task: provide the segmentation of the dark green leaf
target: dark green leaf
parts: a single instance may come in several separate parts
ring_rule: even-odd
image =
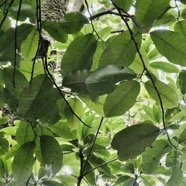
[[[69,72],[75,70],[83,70],[85,69],[90,70],[92,65],[94,53],[95,53],[97,42],[93,34],[87,34],[89,35],[84,35],[76,38],[69,46],[63,57],[61,65],[62,73],[63,77],[64,76]]]
[[[121,82],[114,91],[110,94],[108,96],[105,101],[104,106],[104,112],[106,117],[110,117],[117,116],[124,114],[126,112],[135,104],[136,100],[137,97],[140,91],[140,85],[137,81],[131,80],[132,81]]]
[[[3,161],[1,157],[0,159],[0,178],[1,178],[5,176],[5,171],[6,173],[5,169],[5,166]]]
[[[113,0],[113,1],[117,6],[118,7],[125,11],[126,12],[129,10],[133,2],[133,0]]]
[[[97,95],[108,94],[112,92],[116,87],[116,83],[122,80],[130,80],[134,78],[136,76],[133,71],[126,67],[124,67],[124,68],[113,65],[108,65],[108,66],[100,68],[91,73],[86,80],[87,87],[90,92],[91,93]]]
[[[179,74],[178,79],[179,86],[182,93],[183,94],[185,94],[186,92],[186,70],[182,70]]]
[[[20,121],[19,127],[18,128],[16,132],[16,137],[17,143],[21,145],[29,141],[32,141],[33,140],[35,135],[34,136],[34,131],[32,130],[34,130],[31,125],[31,123]]]
[[[124,32],[116,36],[107,46],[103,52],[100,59],[99,66],[99,67],[103,67],[108,65],[113,64],[120,66],[124,66],[124,67],[128,66],[132,63],[135,58],[136,52],[136,48],[134,43],[129,32],[127,31]],[[140,49],[141,41],[141,34],[139,33],[135,33],[134,36],[134,37]]]
[[[156,81],[155,84],[160,94],[161,98],[161,99],[163,103],[164,108],[173,108],[177,106],[178,106],[179,100],[178,94],[177,93],[175,89],[174,89],[170,86],[160,81]],[[151,98],[155,100],[157,104],[160,104],[159,98],[151,81],[150,80],[145,83],[145,87],[149,94]],[[170,93],[171,91],[171,95]]]
[[[31,142],[27,142],[24,144],[18,149],[13,161],[12,166],[12,170],[13,176],[15,180],[17,185],[22,185],[30,176],[32,172],[32,170],[35,160],[33,156],[35,147],[35,142],[33,141]]]
[[[186,43],[182,41],[186,40],[185,39],[185,35],[175,32],[167,30],[159,30],[151,32],[151,37],[154,42],[157,49],[161,54],[167,58],[170,62],[184,66],[186,66],[185,60],[186,56]]]
[[[160,163],[160,160],[163,156],[169,149],[170,147],[168,142],[164,140],[156,140],[151,146],[151,147],[146,148],[145,152],[142,155],[143,161],[142,168],[142,172],[146,174],[150,174],[154,173],[154,172],[157,168]]]
[[[21,44],[21,51],[23,55],[24,59],[33,59],[35,56],[37,51],[39,40],[39,34],[36,28],[34,29],[30,32],[26,38]]]
[[[87,70],[78,70],[76,71],[77,70],[67,73],[63,79],[63,86],[66,87],[70,88],[73,92],[84,93],[88,93],[88,91],[85,83],[86,79],[90,72]]]
[[[63,20],[60,23],[60,28],[61,28],[63,32],[70,34],[75,34],[79,32],[83,26],[83,25],[88,23],[88,19],[82,14],[79,12],[71,12],[65,15]]]
[[[40,138],[40,147],[42,159],[42,164],[44,164],[46,173],[47,173],[47,176],[51,178],[52,177],[61,169],[62,164],[62,160],[63,156],[62,155],[62,151],[60,146],[56,139],[54,137],[45,135],[42,135]]]
[[[63,43],[67,42],[68,36],[61,28],[59,22],[52,22],[46,21],[43,23],[43,27],[48,33],[52,38],[58,41]]]
[[[163,15],[168,9],[169,4],[170,0],[149,0],[151,1],[143,0],[137,0],[135,6],[135,12],[136,10],[135,16],[137,23],[137,24],[143,31],[147,31],[151,28],[154,21],[163,16]]]
[[[160,129],[157,127],[153,125],[150,124],[146,124],[142,123],[144,124],[139,124],[128,127],[119,132],[115,135],[111,144],[112,146],[112,148],[116,149],[118,152],[118,158],[122,161],[129,160],[127,159],[132,159],[136,157],[146,150],[145,149],[145,148],[150,146],[157,137],[159,135]]]
[[[9,144],[8,140],[2,137],[0,139],[0,156],[4,155],[9,149]]]

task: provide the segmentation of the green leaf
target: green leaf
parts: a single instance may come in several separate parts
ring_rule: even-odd
[[[63,82],[62,83],[64,87],[66,87],[70,88],[73,92],[84,93],[88,93],[88,91],[85,83],[86,79],[90,72],[89,71],[85,69],[86,70],[77,70],[77,71],[75,70],[71,72],[67,73],[63,79]]]
[[[34,29],[29,33],[27,37],[21,44],[21,51],[23,55],[24,59],[33,59],[35,56],[37,51],[39,39],[39,34],[36,28]]]
[[[83,70],[85,69],[90,70],[92,65],[94,53],[95,53],[97,42],[93,34],[88,34],[86,35],[80,36],[78,37],[74,40],[72,42],[67,49],[62,59],[61,67],[62,71],[62,75],[64,76],[69,72],[75,70]]]
[[[43,28],[47,31],[50,36],[57,41],[64,43],[67,42],[68,36],[65,32],[64,34],[64,31],[61,29],[60,24],[59,22],[53,22],[45,21],[43,24]]]
[[[91,73],[86,80],[87,87],[90,92],[91,93],[97,95],[108,94],[112,92],[116,87],[116,83],[122,80],[130,80],[134,78],[136,76],[133,71],[126,67],[122,68],[114,65],[108,65],[108,66],[100,68]]]
[[[20,122],[20,123],[16,132],[16,139],[17,143],[21,145],[29,141],[32,141],[33,140],[35,135],[34,136],[34,131],[32,130],[34,130],[31,125],[32,124],[27,122],[21,121]]]
[[[174,65],[173,65],[170,63],[165,62],[161,61],[154,61],[156,62],[151,62],[150,65],[151,68],[158,69],[168,73],[178,73],[179,71],[179,69]]]
[[[184,35],[186,38],[186,21],[184,20],[176,22],[175,27],[174,25],[174,30],[179,33]]]
[[[182,94],[185,94],[186,92],[186,70],[182,70],[179,74],[178,79],[178,83]]]
[[[169,150],[168,147],[170,147],[168,142],[164,140],[156,140],[151,146],[151,147],[146,148],[145,152],[142,155],[143,160],[142,167],[142,172],[146,174],[150,174],[154,173],[154,172],[157,168],[160,163],[160,160],[163,156]]]
[[[132,63],[135,58],[136,52],[136,48],[134,43],[129,32],[127,31],[124,32],[116,36],[107,46],[103,52],[100,59],[99,66],[99,67],[103,67],[108,65],[113,64],[120,66],[124,66],[124,67],[128,66]],[[138,45],[138,48],[140,48],[141,42],[141,35],[139,32],[134,34],[134,37]]]
[[[60,23],[60,27],[62,30],[63,31],[68,34],[75,34],[77,33],[82,29],[83,25],[88,23],[88,19],[82,14],[79,12],[71,12],[67,14],[66,14],[63,19]]]
[[[0,178],[4,177],[6,172],[5,167],[5,165],[1,157],[0,159]]]
[[[148,31],[152,26],[154,21],[163,16],[163,15],[168,9],[169,4],[170,0],[149,0],[151,1],[143,0],[137,0],[135,6],[135,16],[137,23],[138,26],[145,31]]]
[[[7,151],[8,153],[9,148],[9,144],[8,140],[3,137],[1,137],[0,140],[0,156],[4,155]]]
[[[178,152],[175,151],[174,165],[173,165],[172,169],[173,171],[171,176],[166,185],[166,186],[170,186],[181,185],[183,178],[183,173],[180,167],[181,164],[178,160]]]
[[[115,183],[114,186],[133,186],[135,181],[135,179],[129,176],[122,176],[118,178]]]
[[[40,138],[40,146],[42,159],[42,163],[44,164],[47,175],[47,176],[51,178],[52,177],[61,169],[62,164],[62,160],[63,156],[62,155],[62,151],[60,146],[56,139],[54,137],[45,135],[42,135]]]
[[[59,94],[56,89],[54,89],[52,84],[50,80],[44,75],[39,75],[32,79],[32,82],[31,82],[26,86],[22,92],[18,101],[18,105],[17,112],[21,117],[24,117],[30,119],[35,119],[39,118],[48,123],[54,124],[55,123],[60,119],[60,117],[57,111],[57,109],[56,102],[59,97]]]
[[[171,87],[171,86],[164,83],[158,80],[158,81],[155,82],[155,84],[161,97],[163,103],[163,107],[166,108],[172,108],[177,107],[179,102],[179,98],[177,93],[176,90]],[[145,87],[148,92],[149,96],[156,101],[157,104],[160,104],[159,98],[151,81],[150,80],[145,83]],[[170,93],[171,91],[171,95]]]
[[[128,12],[133,2],[133,0],[113,0],[113,1],[117,6],[118,7],[125,11],[126,12]]]
[[[186,56],[186,43],[182,41],[186,40],[185,39],[185,36],[182,34],[175,32],[167,30],[159,30],[151,32],[151,37],[158,51],[164,56],[172,63],[177,64],[184,66],[186,66],[185,60]]]
[[[108,117],[119,116],[125,113],[126,112],[135,104],[136,100],[137,97],[140,91],[140,85],[137,81],[131,80],[132,81],[121,82],[111,94],[109,94],[105,101],[104,105],[104,109],[105,117]]]
[[[29,142],[27,142],[24,144],[18,149],[13,161],[12,166],[12,170],[13,176],[17,185],[22,185],[30,176],[32,172],[32,170],[35,160],[33,156],[35,147],[35,142],[33,141]]]
[[[186,145],[186,127],[182,132],[179,137],[179,143],[183,145]]]
[[[154,125],[142,123],[143,124],[139,124],[128,127],[117,133],[114,137],[111,144],[112,148],[117,150],[118,152],[118,156],[119,160],[124,161],[126,160],[135,158],[143,152],[145,151],[145,148],[150,146],[157,137],[159,135],[160,129]]]
[[[184,4],[186,4],[186,0],[179,0]]]

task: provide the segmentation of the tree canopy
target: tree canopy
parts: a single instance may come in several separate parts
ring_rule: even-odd
[[[15,186],[54,186],[93,185],[136,186],[140,185],[149,186],[163,185],[170,186],[186,186],[186,52],[186,0],[95,0],[89,1],[43,0],[0,0],[0,185]]]

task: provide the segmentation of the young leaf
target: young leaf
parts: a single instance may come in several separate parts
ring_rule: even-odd
[[[134,158],[141,154],[141,153],[145,151],[145,148],[150,146],[157,137],[159,135],[160,129],[154,125],[142,123],[143,124],[139,124],[128,127],[117,133],[114,137],[111,144],[112,148],[117,150],[118,152],[118,156],[119,160],[123,161]]]
[[[158,51],[164,56],[171,62],[175,64],[180,64],[178,65],[186,66],[185,60],[186,56],[186,43],[182,41],[186,40],[185,39],[185,35],[175,32],[167,30],[157,30],[152,32],[151,33],[151,37]]]
[[[179,102],[179,98],[177,93],[176,90],[175,90],[170,86],[160,81],[156,81],[155,84],[160,94],[163,104],[164,108],[172,108],[177,107]],[[145,87],[149,94],[149,96],[157,102],[157,104],[161,104],[160,103],[157,93],[154,88],[154,86],[153,86],[151,81],[150,80],[145,83]],[[170,93],[171,91],[171,95]]]
[[[121,82],[111,94],[109,94],[105,101],[104,105],[104,109],[105,117],[108,117],[119,116],[123,114],[127,111],[135,104],[136,100],[137,97],[140,91],[140,84],[136,81],[133,80],[129,81]]]
[[[39,34],[36,28],[34,28],[28,35],[26,39],[21,43],[21,51],[23,55],[24,59],[31,59],[35,57],[37,51],[39,39]]]
[[[141,27],[143,30],[148,31],[151,27],[154,21],[156,20],[165,13],[168,9],[169,4],[170,0],[153,0],[149,1],[145,0],[137,0],[135,5],[135,9],[136,11],[135,16],[137,23],[137,25]]]
[[[40,137],[40,141],[41,159],[43,165],[44,163],[46,174],[47,172],[47,176],[51,178],[52,177],[61,169],[62,164],[62,160],[63,156],[62,155],[62,151],[60,146],[56,139],[54,137],[45,135],[43,135]]]
[[[99,66],[100,67],[102,67],[113,64],[120,66],[124,66],[125,67],[130,65],[133,61],[135,57],[137,51],[133,41],[132,41],[130,33],[127,31],[124,32],[116,36],[107,46],[103,52],[100,59]],[[140,48],[141,42],[141,35],[139,32],[134,34],[134,37],[137,42],[139,48]]]
[[[151,147],[146,148],[145,152],[142,155],[143,162],[142,167],[142,172],[146,174],[150,174],[154,173],[154,172],[157,168],[160,163],[160,160],[163,156],[169,149],[168,148],[170,147],[168,142],[164,140],[156,140],[151,146]]]
[[[136,76],[133,71],[126,67],[122,68],[115,65],[109,65],[104,67],[103,67],[96,70],[90,74],[86,80],[87,87],[90,92],[91,93],[97,95],[108,94],[112,92],[116,87],[116,83],[122,80],[130,80],[132,79]]]
[[[71,12],[65,15],[63,20],[59,23],[60,25],[60,29],[61,27],[62,31],[68,34],[76,34],[82,29],[83,25],[88,23],[88,19],[82,14],[79,12]]]
[[[35,142],[33,141],[29,141],[31,142],[27,142],[20,147],[19,147],[13,161],[12,166],[12,170],[13,176],[17,185],[22,185],[30,176],[32,172],[32,170],[35,160],[33,156],[35,147]]]
[[[75,70],[83,70],[85,69],[90,70],[92,65],[94,53],[95,53],[97,42],[93,34],[88,34],[86,35],[80,36],[75,39],[69,46],[62,59],[61,67],[62,71],[62,75],[64,76],[69,72]]]

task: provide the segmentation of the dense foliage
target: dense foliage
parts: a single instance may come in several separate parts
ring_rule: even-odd
[[[73,12],[73,1],[69,2],[67,14],[65,6],[62,12],[62,17],[56,19],[51,10],[44,21],[41,17],[43,9],[41,8],[42,0],[0,0],[0,185],[36,185],[52,186],[93,185],[154,186],[158,185],[177,186],[186,185],[186,88],[186,0],[100,0],[84,1],[79,12]],[[52,9],[59,6],[48,6]],[[55,5],[60,1],[54,1]]]

